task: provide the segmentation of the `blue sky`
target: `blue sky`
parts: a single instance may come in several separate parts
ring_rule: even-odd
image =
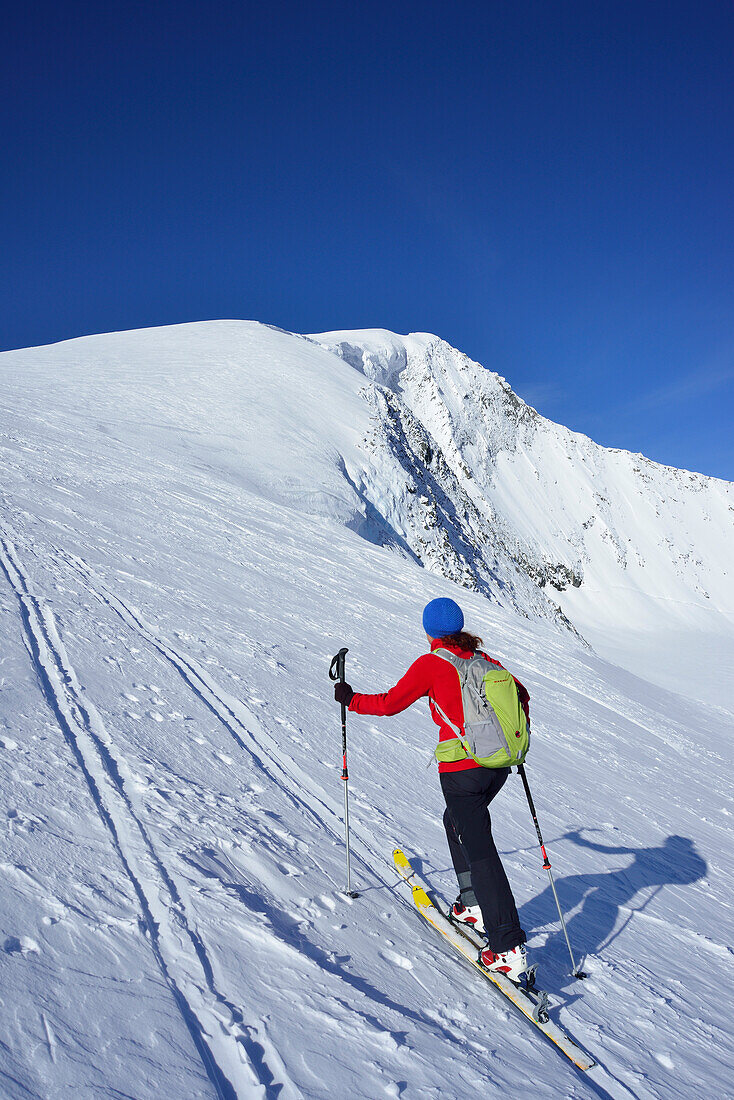
[[[2,166],[0,173],[0,349],[42,344],[83,334],[217,317],[254,318],[297,331],[366,327],[433,331],[502,375],[540,412],[607,445],[641,451],[656,460],[734,480],[734,200],[734,6],[728,3],[603,0],[461,3],[191,3],[30,4],[7,17],[0,70]]]

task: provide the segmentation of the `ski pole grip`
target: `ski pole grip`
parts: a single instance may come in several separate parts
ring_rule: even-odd
[[[345,683],[345,657],[348,651],[348,647],[342,647],[336,655],[332,659],[329,674],[331,681]],[[341,718],[343,729],[345,728],[347,706],[343,703],[341,705]]]
[[[332,681],[336,681],[345,682],[345,656],[348,651],[348,647],[342,647],[336,655],[332,659],[329,671],[329,676]]]
[[[332,660],[329,672],[330,679],[335,682],[345,683],[345,656],[348,651],[348,647],[342,647]],[[343,754],[343,764],[342,779],[348,782],[346,718],[347,706],[343,701],[340,708],[341,712],[342,740]]]

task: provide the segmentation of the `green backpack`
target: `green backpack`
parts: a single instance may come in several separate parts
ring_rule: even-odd
[[[454,666],[459,676],[464,718],[464,727],[457,727],[433,699],[433,705],[446,723],[456,733],[454,738],[439,742],[434,754],[438,762],[455,762],[471,758],[485,768],[502,768],[523,763],[529,748],[529,731],[525,714],[520,702],[516,684],[511,674],[497,663],[477,654],[469,658],[462,658],[445,649],[435,649],[434,654]]]

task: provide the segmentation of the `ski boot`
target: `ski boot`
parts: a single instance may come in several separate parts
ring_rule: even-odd
[[[501,973],[505,975],[516,984],[520,983],[527,969],[527,954],[523,943],[510,950],[500,953],[494,953],[487,947],[479,952],[478,961],[488,972]]]
[[[477,932],[483,935],[485,931],[481,910],[478,905],[470,906],[463,905],[459,896],[452,906],[450,913],[450,917],[453,922],[458,925],[465,925]]]

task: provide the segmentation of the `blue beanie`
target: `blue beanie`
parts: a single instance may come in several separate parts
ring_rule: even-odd
[[[428,635],[433,638],[440,638],[461,631],[464,625],[464,615],[457,603],[449,598],[435,598],[426,605],[423,614],[423,628]]]

